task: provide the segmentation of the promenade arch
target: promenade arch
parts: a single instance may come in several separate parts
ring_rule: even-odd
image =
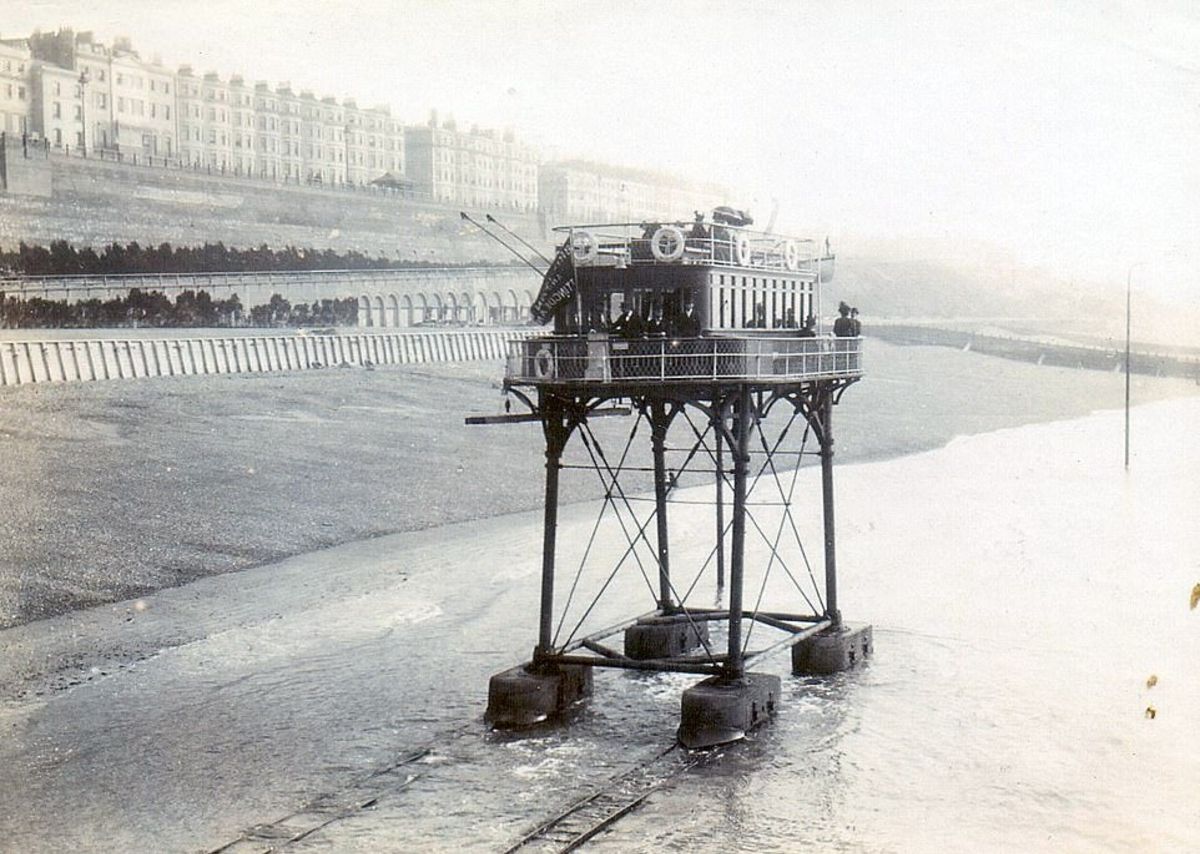
[[[357,321],[359,326],[365,326],[369,327],[373,325],[372,320],[371,304],[369,296],[361,293],[358,299],[357,316]]]
[[[387,305],[386,326],[394,327],[398,327],[402,326],[400,306],[398,296],[394,293],[387,295]]]

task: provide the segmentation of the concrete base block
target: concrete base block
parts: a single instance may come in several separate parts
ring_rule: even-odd
[[[683,655],[707,642],[709,637],[707,622],[646,617],[624,631],[624,653],[630,658],[641,660],[676,657]]]
[[[827,675],[851,669],[863,663],[873,652],[872,626],[865,624],[844,624],[837,629],[828,629],[799,642],[792,647],[792,670],[795,675]]]
[[[770,674],[748,673],[740,680],[726,681],[721,677],[711,677],[684,691],[682,697],[681,722],[678,733],[679,741],[689,749],[709,747],[742,739],[749,730],[768,719],[780,698],[781,678]]]
[[[533,725],[561,712],[574,703],[592,692],[592,667],[560,665],[534,671],[528,663],[493,675],[489,682],[489,696],[485,720],[497,728],[519,728]]]

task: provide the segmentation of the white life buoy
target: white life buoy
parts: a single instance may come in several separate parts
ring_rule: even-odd
[[[574,259],[577,264],[586,265],[593,264],[598,256],[598,245],[594,235],[584,229],[571,232],[570,242]]]
[[[685,236],[682,229],[673,225],[665,225],[659,227],[651,237],[651,251],[656,260],[662,262],[674,262],[683,256],[685,248]]]
[[[550,379],[554,378],[556,372],[556,368],[554,356],[551,350],[547,346],[542,346],[535,353],[533,360],[534,373],[540,379]]]
[[[799,252],[797,244],[793,240],[788,240],[785,245],[784,250],[784,256],[787,269],[794,271],[798,269],[799,263]]]
[[[743,234],[738,234],[736,241],[736,255],[738,263],[743,266],[749,266],[751,259],[751,247],[749,238]]]

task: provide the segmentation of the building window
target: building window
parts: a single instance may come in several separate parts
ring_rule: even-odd
[[[61,118],[61,105],[58,101],[53,104],[53,117],[57,119],[57,118]]]

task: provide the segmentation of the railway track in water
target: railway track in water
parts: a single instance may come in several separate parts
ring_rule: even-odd
[[[637,809],[654,793],[666,787],[685,772],[712,760],[723,752],[721,748],[700,753],[689,753],[677,744],[652,758],[610,779],[601,787],[570,805],[559,813],[538,825],[515,844],[505,850],[504,854],[527,851],[547,851],[570,852],[607,830],[622,818]]]
[[[527,831],[519,840],[503,850],[507,854],[514,852],[570,852],[596,837],[642,805],[652,794],[667,787],[684,773],[719,758],[727,748],[718,748],[703,752],[689,752],[676,744],[613,776]],[[246,828],[237,838],[209,850],[206,854],[268,854],[283,852],[316,833],[374,807],[383,799],[399,794],[426,776],[414,766],[458,741],[476,735],[472,726],[463,726],[423,746],[405,752],[340,791],[320,795],[283,817]]]

